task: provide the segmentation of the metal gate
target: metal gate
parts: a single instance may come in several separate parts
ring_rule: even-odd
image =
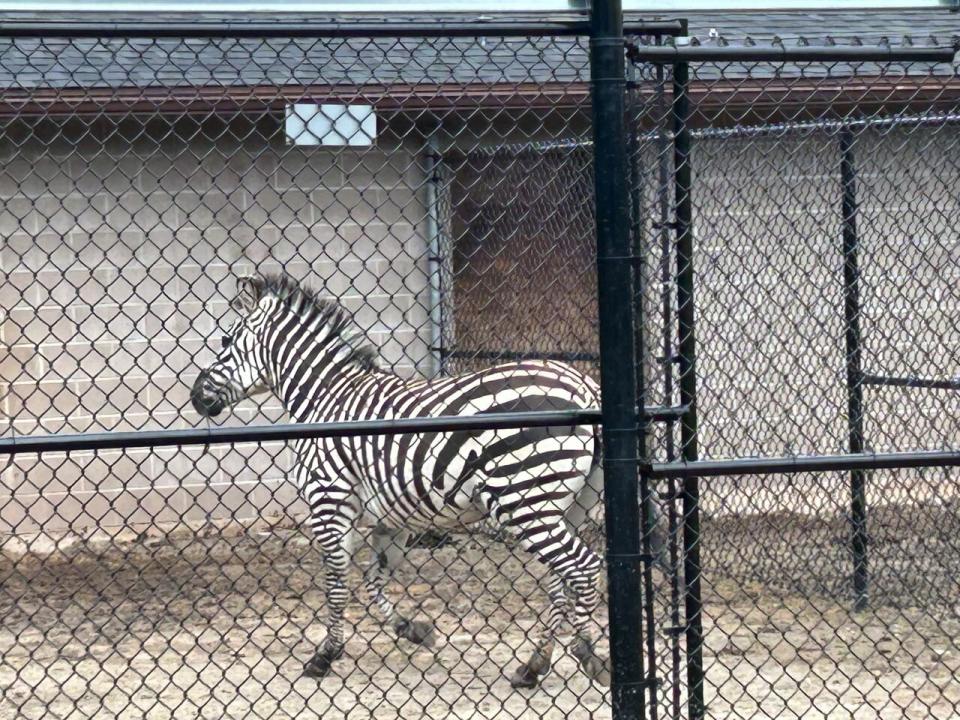
[[[665,511],[668,539],[664,557],[645,549],[646,562],[665,569],[652,580],[646,571],[648,717],[919,717],[955,713],[958,693],[953,670],[950,632],[955,620],[951,528],[955,526],[956,404],[957,374],[953,344],[955,201],[957,89],[952,47],[687,45],[665,45],[643,42],[630,46],[635,174],[643,178],[633,196],[635,232],[647,242],[640,248],[646,400],[687,409],[682,416],[650,431],[641,485]]]

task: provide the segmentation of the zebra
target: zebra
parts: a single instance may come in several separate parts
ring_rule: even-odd
[[[293,445],[296,483],[311,512],[307,522],[323,557],[328,615],[325,639],[304,668],[304,676],[322,679],[345,651],[343,616],[348,597],[346,574],[359,541],[361,519],[370,521],[373,558],[364,575],[364,589],[398,637],[429,646],[434,632],[431,624],[402,616],[387,597],[385,587],[413,532],[451,528],[486,520],[505,530],[550,570],[547,588],[550,605],[544,635],[510,677],[513,687],[535,687],[551,667],[559,628],[569,618],[576,633],[569,649],[586,675],[604,686],[610,682],[609,660],[598,655],[591,627],[600,601],[598,586],[601,560],[576,534],[591,507],[597,507],[602,484],[599,427],[588,426],[449,432],[297,440]],[[245,398],[271,390],[296,422],[324,422],[538,410],[585,409],[599,406],[599,387],[591,378],[568,365],[551,361],[519,361],[461,375],[431,379],[405,379],[380,366],[377,352],[345,308],[283,273],[257,273],[240,277],[231,306],[238,316],[224,336],[216,360],[201,370],[191,390],[192,407],[203,417],[214,417]]]

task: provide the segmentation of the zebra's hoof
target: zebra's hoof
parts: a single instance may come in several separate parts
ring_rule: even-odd
[[[333,660],[322,654],[318,653],[304,664],[303,675],[305,677],[319,679],[326,677],[330,672]]]
[[[408,640],[414,643],[428,647],[432,646],[434,638],[433,626],[427,622],[419,621],[412,621],[404,619],[399,622],[395,627],[398,637]]]
[[[580,664],[582,669],[586,675],[603,687],[609,687],[611,680],[610,662],[602,659],[596,655],[592,654],[581,659]]]
[[[540,674],[531,669],[527,664],[522,664],[515,670],[510,679],[511,686],[516,689],[528,688],[534,688],[538,686],[540,681]]]

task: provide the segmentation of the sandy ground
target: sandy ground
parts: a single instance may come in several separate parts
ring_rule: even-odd
[[[545,606],[540,568],[502,544],[482,536],[457,536],[456,546],[414,550],[390,593],[409,611],[436,622],[438,640],[431,650],[396,641],[357,600],[348,608],[354,631],[334,676],[319,681],[300,678],[301,667],[323,636],[322,565],[305,535],[288,521],[279,527],[194,529],[157,536],[122,533],[111,538],[66,538],[57,545],[7,543],[0,559],[0,719],[203,718],[605,718],[611,714],[604,690],[586,679],[566,651],[537,690],[513,691],[503,673],[529,652],[532,633]],[[831,532],[814,532],[795,519],[794,534],[784,532],[790,518],[707,520],[704,525],[704,613],[707,716],[713,718],[960,718],[960,620],[953,565],[960,560],[944,555],[943,593],[905,593],[923,578],[942,586],[923,566],[888,593],[879,575],[876,600],[866,612],[852,613],[842,577],[843,549],[831,550]],[[668,583],[657,573],[657,670],[662,679],[658,717],[671,717]],[[879,570],[928,537],[910,537],[909,525],[880,519],[877,528],[895,528],[900,542],[878,542],[873,560]],[[952,507],[934,510],[947,545],[960,525]],[[822,575],[810,578],[802,566],[774,560],[805,557]]]

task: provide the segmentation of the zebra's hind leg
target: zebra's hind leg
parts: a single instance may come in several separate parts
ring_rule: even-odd
[[[505,509],[502,496],[498,501],[491,499],[490,509],[494,519],[519,539],[520,545],[551,570],[552,576],[548,589],[551,605],[546,635],[527,662],[522,664],[512,675],[511,682],[514,687],[533,687],[549,669],[557,633],[568,608],[566,590],[571,597],[573,604],[572,619],[576,635],[572,651],[586,674],[603,685],[609,684],[609,662],[596,655],[591,629],[600,599],[597,583],[601,565],[600,560],[587,545],[569,531],[561,511],[520,501]]]
[[[408,619],[400,613],[386,595],[385,587],[392,573],[402,561],[411,533],[407,530],[398,530],[377,525],[371,536],[373,557],[365,575],[365,584],[368,597],[375,604],[399,637],[429,647],[433,641],[433,627],[430,623]]]
[[[579,564],[570,568],[565,577],[567,584],[574,596],[573,621],[576,635],[571,650],[585,673],[600,684],[606,686],[610,683],[611,668],[609,658],[603,658],[596,654],[591,628],[594,622],[594,614],[600,602],[600,598],[597,586],[602,565],[600,559],[586,545],[582,545]]]
[[[555,645],[555,638],[569,609],[569,604],[564,589],[564,583],[557,575],[551,575],[548,588],[548,596],[550,600],[550,609],[548,618],[546,635],[537,646],[529,660],[519,666],[511,676],[511,685],[516,688],[530,688],[535,687],[539,684],[540,678],[548,672],[551,666]]]

